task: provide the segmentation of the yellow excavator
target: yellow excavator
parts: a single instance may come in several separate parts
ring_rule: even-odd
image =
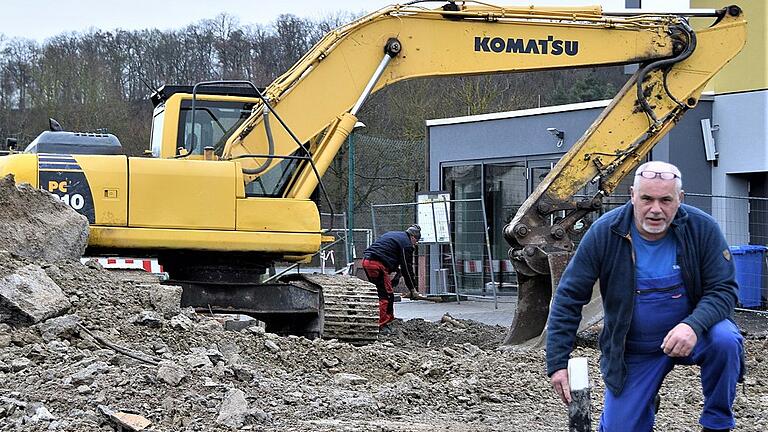
[[[437,8],[425,8],[422,1],[387,7],[329,32],[291,68],[263,90],[247,82],[208,82],[189,87],[163,87],[152,96],[155,104],[150,149],[144,157],[125,157],[115,136],[46,131],[23,152],[0,157],[0,174],[14,173],[18,182],[28,182],[55,194],[90,219],[89,253],[156,255],[174,281],[184,287],[184,303],[219,310],[245,312],[263,318],[273,330],[365,342],[376,338],[376,293],[365,283],[325,276],[284,278],[278,281],[264,276],[274,261],[306,261],[328,239],[312,196],[316,189],[323,193],[321,178],[356,123],[358,111],[371,93],[401,80],[427,76],[481,74],[638,63],[640,67],[587,132],[555,166],[504,230],[519,280],[519,308],[505,344],[521,344],[543,333],[552,289],[573,250],[573,225],[601,207],[601,198],[612,191],[687,110],[695,107],[706,84],[745,45],[746,21],[741,8],[732,5],[711,13],[714,24],[701,30],[692,29],[686,16],[672,14],[606,15],[600,7],[521,7],[450,1]],[[574,196],[591,181],[599,192],[589,199],[579,201]],[[553,213],[565,214],[552,225]]]

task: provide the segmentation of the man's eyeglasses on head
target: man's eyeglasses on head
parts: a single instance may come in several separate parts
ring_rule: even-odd
[[[649,179],[660,178],[664,180],[670,180],[681,177],[676,174],[672,172],[662,172],[646,171],[642,171],[638,173],[637,172],[636,176],[641,176],[644,178]]]

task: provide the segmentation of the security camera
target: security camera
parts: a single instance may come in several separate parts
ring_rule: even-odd
[[[546,130],[551,134],[557,138],[557,139],[562,140],[564,139],[564,131],[562,131],[556,128],[547,128]]]

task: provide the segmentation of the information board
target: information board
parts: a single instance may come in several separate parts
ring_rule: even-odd
[[[449,224],[450,206],[450,194],[445,192],[425,192],[423,193],[417,193],[417,222],[421,228],[421,236],[420,243],[450,243],[450,228]]]

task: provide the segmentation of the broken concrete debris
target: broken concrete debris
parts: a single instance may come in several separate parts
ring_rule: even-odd
[[[98,408],[99,412],[107,418],[113,425],[117,426],[119,431],[125,430],[130,432],[143,431],[153,423],[143,416],[133,413],[113,410],[109,407],[104,405],[99,405]]]
[[[25,183],[16,185],[13,174],[0,178],[0,240],[0,250],[7,251],[16,256],[53,263],[64,260],[79,260],[86,248],[89,234],[88,220],[51,194]]]
[[[71,307],[70,302],[59,287],[45,272],[40,266],[29,264],[19,268],[12,273],[0,278],[0,321],[13,325],[28,325],[37,323],[43,320],[63,314]]]
[[[147,288],[150,294],[150,301],[155,311],[163,316],[164,318],[169,319],[181,313],[181,304],[182,288],[178,286],[174,286],[155,284]]]
[[[233,388],[228,391],[224,397],[215,422],[233,428],[239,428],[244,425],[248,416],[248,405],[243,391],[236,388]]]

